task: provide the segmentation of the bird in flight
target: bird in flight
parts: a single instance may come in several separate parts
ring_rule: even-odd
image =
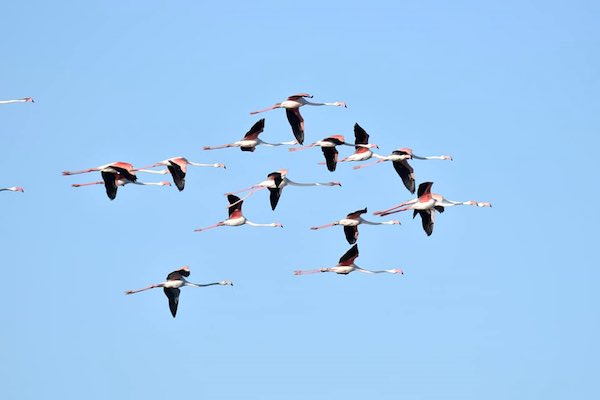
[[[279,108],[284,108],[293,133],[298,143],[303,145],[304,141],[304,119],[300,113],[299,108],[305,105],[318,106],[330,106],[347,107],[346,103],[337,101],[335,102],[327,102],[321,103],[311,102],[305,99],[308,98],[312,98],[312,95],[305,93],[299,93],[288,97],[284,102],[277,103],[270,107],[249,113],[252,115],[268,111]]]
[[[190,165],[199,167],[203,167],[226,168],[224,164],[220,163],[214,163],[204,164],[192,162],[183,157],[175,157],[168,159],[142,168],[151,168],[161,166],[166,166],[171,174],[174,182],[179,191],[183,190],[185,186],[185,179],[187,171],[187,165]]]
[[[227,286],[225,285],[233,286],[233,282],[226,280],[205,284],[192,283],[184,279],[190,276],[190,270],[188,266],[183,266],[180,268],[172,272],[167,275],[166,281],[159,283],[150,285],[144,288],[136,290],[129,290],[124,293],[127,295],[137,293],[151,289],[162,287],[164,292],[168,299],[169,304],[169,308],[174,319],[177,312],[181,287],[185,286],[196,287],[204,287],[218,285]]]
[[[326,272],[333,272],[333,273],[346,275],[354,271],[370,274],[386,273],[397,274],[404,274],[401,269],[370,270],[361,268],[354,263],[355,260],[359,255],[357,244],[355,244],[340,258],[338,264],[334,267],[309,270],[298,270],[294,271],[294,275],[301,275]]]
[[[338,152],[336,146],[342,145],[351,146],[356,146],[350,143],[346,143],[343,135],[333,135],[323,139],[306,146],[297,147],[293,147],[288,149],[290,151],[297,151],[319,146],[317,147],[321,147],[324,156],[326,161],[325,163],[328,170],[332,172],[336,169],[338,157]]]
[[[265,123],[265,119],[261,119],[253,125],[241,140],[236,142],[217,146],[207,146],[203,147],[203,150],[212,150],[233,147],[240,147],[241,151],[254,152],[257,146],[260,145],[271,147],[286,145],[292,145],[296,144],[296,141],[292,141],[277,143],[269,143],[260,139],[259,136],[264,130]]]
[[[374,162],[360,165],[352,167],[355,169],[359,169],[378,164],[387,161],[391,161],[395,170],[402,180],[404,185],[411,193],[415,193],[415,182],[414,171],[411,165],[407,162],[409,159],[424,160],[454,160],[451,156],[447,155],[422,157],[414,154],[411,148],[399,148],[401,149],[394,150],[391,155],[387,156],[374,155],[378,160]]]
[[[277,223],[261,224],[252,222],[245,218],[242,212],[242,208],[243,200],[232,194],[228,194],[229,208],[229,217],[227,220],[221,221],[213,225],[203,228],[196,229],[195,232],[199,232],[218,227],[225,226],[240,226],[245,224],[256,227],[283,227],[282,223]]]
[[[9,100],[0,100],[0,104],[23,103],[28,102],[34,103],[34,102],[33,98],[29,97],[25,97],[25,98]]]
[[[360,161],[367,160],[374,156],[377,157],[381,157],[371,151],[371,148],[380,148],[375,144],[369,143],[369,134],[356,122],[354,126],[355,142],[355,153],[339,161],[341,162]]]
[[[23,187],[18,186],[16,187],[12,187],[0,188],[0,191],[7,191],[18,192],[22,192],[23,194],[24,190]]]
[[[400,222],[396,220],[381,222],[374,222],[366,220],[361,216],[367,212],[367,207],[347,214],[346,218],[324,225],[309,228],[312,230],[317,230],[331,227],[339,225],[343,226],[346,239],[349,244],[353,244],[357,241],[359,233],[358,232],[358,225],[362,224],[373,225],[399,225]]]
[[[286,169],[275,171],[267,175],[267,180],[261,182],[248,188],[235,192],[225,194],[227,195],[232,194],[236,194],[248,191],[250,192],[242,199],[243,201],[258,191],[264,189],[269,189],[270,193],[270,203],[273,211],[275,210],[284,187],[289,185],[292,186],[341,186],[341,183],[336,181],[320,183],[300,183],[292,181],[286,177],[288,170]]]

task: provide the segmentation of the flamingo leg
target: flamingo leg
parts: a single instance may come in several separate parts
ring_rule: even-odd
[[[194,232],[199,232],[204,231],[215,228],[222,226],[224,226],[224,223],[221,221],[216,224],[203,228],[199,228],[194,230]]]
[[[274,105],[261,110],[250,112],[250,115],[253,115],[264,112],[269,111],[274,109],[279,108],[279,104],[276,104]]]
[[[62,174],[64,176],[72,175],[76,174],[80,174],[97,171],[100,170],[97,168],[89,168],[91,169],[87,169],[78,171],[63,171]]]
[[[292,151],[296,151],[303,150],[317,146],[315,144],[311,144],[311,145],[297,147],[293,148],[290,148],[287,150]]]
[[[381,159],[374,162],[364,164],[355,166],[352,168],[356,170],[370,166],[375,165],[382,162],[389,161],[387,160]]]
[[[294,275],[303,275],[319,273],[324,272],[329,272],[329,268],[319,268],[321,269],[305,270],[296,270],[294,271]]]
[[[265,187],[259,187],[255,189],[250,191],[247,195],[241,198],[237,201],[226,206],[226,208],[229,208],[236,205],[241,202],[245,200],[257,192],[263,189],[265,189]]]
[[[124,293],[127,295],[133,294],[148,290],[155,288],[161,287],[164,285],[162,284],[153,284],[151,285],[141,289],[133,290],[128,290]]]
[[[93,185],[102,184],[105,182],[101,181],[96,181],[94,182],[85,183],[77,184],[73,184],[70,186],[75,187],[89,186]]]
[[[231,147],[235,147],[238,145],[231,143],[230,144],[226,144],[217,146],[205,146],[204,145],[203,150],[210,150],[221,149]]]
[[[407,204],[405,203],[401,203],[397,205],[390,208],[374,212],[373,215],[378,215],[382,216],[385,214],[383,213],[388,213],[388,212],[404,206]]]
[[[333,222],[335,223],[332,223],[320,226],[312,227],[309,229],[314,230],[323,229],[325,228],[332,227],[339,224],[337,222]]]

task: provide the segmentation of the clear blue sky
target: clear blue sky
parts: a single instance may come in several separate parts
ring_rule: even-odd
[[[266,400],[273,399],[590,399],[599,397],[597,379],[600,331],[597,236],[597,164],[600,96],[600,5],[594,1],[547,1],[251,2],[109,2],[47,1],[5,2],[0,8],[3,39],[0,43],[0,99],[34,96],[36,103],[0,106],[0,186],[23,185],[25,194],[0,192],[3,286],[0,296],[0,373],[3,399],[162,399],[172,394],[182,398]],[[402,226],[361,227],[359,265],[366,268],[403,268],[406,275],[292,276],[293,269],[333,266],[348,247],[340,229],[311,232],[309,226],[330,222],[366,205],[372,212],[411,198],[389,164],[356,171],[344,164],[333,175],[320,166],[320,150],[290,153],[284,148],[259,148],[254,154],[232,149],[203,153],[202,146],[237,141],[258,118],[247,113],[299,92],[313,93],[316,101],[347,101],[349,108],[304,108],[307,143],[337,132],[352,140],[352,125],[359,121],[386,155],[398,147],[412,147],[418,155],[453,154],[454,162],[413,162],[418,181],[434,180],[434,191],[456,200],[492,201],[494,209],[457,207],[438,217],[433,237],[425,237],[418,220],[400,214]],[[123,160],[140,166],[178,155],[200,162],[226,162],[228,170],[191,169],[184,193],[173,188],[125,187],[111,203],[101,187],[74,189],[69,184],[98,179],[97,175],[62,177],[59,172]],[[267,193],[260,193],[245,204],[246,216],[258,222],[282,221],[285,229],[224,228],[198,234],[191,231],[226,217],[224,193],[251,185],[278,168],[289,168],[289,178],[299,181],[341,180],[343,188],[286,188],[276,212],[269,210]],[[163,280],[168,272],[187,263],[196,282],[232,279],[236,286],[182,290],[179,314],[173,321],[161,290],[124,297],[123,291]],[[265,140],[284,141],[292,138],[283,110],[266,113]]]

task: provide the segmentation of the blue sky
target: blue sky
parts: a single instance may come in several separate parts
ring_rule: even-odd
[[[599,5],[593,1],[265,2],[219,4],[191,2],[30,2],[3,3],[0,14],[5,39],[0,42],[0,99],[34,96],[36,103],[0,106],[0,186],[23,185],[25,194],[1,192],[4,286],[1,295],[0,374],[6,399],[80,399],[133,398],[160,399],[176,391],[179,397],[218,399],[556,399],[597,397],[599,312],[596,217],[599,85]],[[406,275],[292,276],[292,270],[333,266],[348,247],[340,228],[314,232],[308,227],[328,223],[364,206],[372,212],[412,198],[388,164],[356,171],[344,164],[333,174],[320,165],[320,149],[290,154],[285,148],[260,148],[253,154],[233,149],[204,152],[201,147],[237,141],[259,117],[247,114],[298,92],[312,93],[315,101],[347,101],[349,108],[303,108],[307,143],[337,133],[351,140],[353,123],[360,123],[385,155],[399,147],[411,147],[420,155],[452,154],[455,161],[413,162],[418,181],[434,181],[434,191],[454,200],[492,201],[493,209],[455,207],[437,218],[434,234],[426,238],[418,221],[401,214],[402,226],[361,227],[359,265],[365,268],[403,268]],[[62,170],[87,168],[119,160],[143,166],[178,154],[198,162],[224,162],[228,170],[191,168],[184,193],[173,188],[125,187],[111,203],[100,187],[73,189],[71,183],[97,180],[97,175],[61,177]],[[267,193],[258,193],[243,205],[247,217],[258,222],[282,221],[285,229],[224,228],[196,234],[192,230],[226,218],[224,192],[245,188],[281,167],[297,182],[341,180],[342,188],[286,188],[276,212],[269,210]],[[161,281],[171,270],[189,264],[194,282],[233,279],[235,286],[182,290],[179,313],[173,321],[161,290],[125,297],[122,291]],[[282,109],[267,113],[264,140],[283,141],[293,139]]]

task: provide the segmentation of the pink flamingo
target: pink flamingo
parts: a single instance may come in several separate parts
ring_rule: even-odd
[[[373,155],[379,160],[373,162],[352,167],[358,169],[388,161],[392,161],[393,167],[402,180],[405,186],[411,193],[415,193],[415,182],[414,171],[410,164],[406,161],[410,159],[425,160],[432,160],[436,159],[443,160],[453,160],[451,156],[446,155],[438,156],[431,156],[423,157],[415,155],[411,148],[401,148],[392,152],[392,154],[388,156]]]
[[[282,223],[275,223],[263,224],[255,223],[250,221],[245,218],[242,212],[242,208],[243,200],[236,196],[231,194],[228,195],[229,207],[229,217],[227,220],[221,221],[213,225],[203,228],[195,229],[194,232],[199,232],[218,227],[225,226],[240,226],[245,224],[256,227],[283,227]]]
[[[367,208],[364,209],[358,210],[348,214],[345,218],[325,225],[309,228],[312,230],[316,230],[339,225],[343,226],[346,239],[349,244],[354,244],[358,238],[358,225],[362,224],[375,225],[400,225],[399,221],[394,220],[382,222],[374,222],[363,219],[361,215],[367,213]]]
[[[300,183],[289,180],[286,176],[288,171],[286,168],[278,171],[272,172],[267,176],[267,180],[261,182],[248,188],[228,194],[237,194],[243,192],[250,191],[247,195],[240,200],[246,199],[258,191],[265,189],[269,189],[270,193],[270,203],[273,211],[275,210],[284,187],[289,185],[292,186],[341,186],[341,183],[336,181],[321,183]]]
[[[167,275],[166,281],[157,284],[153,284],[141,289],[135,290],[128,290],[124,293],[128,295],[156,288],[162,287],[164,292],[168,299],[169,304],[169,308],[174,319],[177,312],[180,292],[180,288],[184,286],[195,287],[206,287],[216,285],[226,286],[225,285],[233,286],[232,281],[226,280],[205,284],[192,283],[184,279],[190,275],[190,270],[188,266],[183,266],[177,270],[172,272]]]
[[[183,190],[185,186],[185,178],[187,170],[187,165],[190,165],[199,167],[203,167],[226,168],[224,164],[220,163],[204,164],[192,162],[183,157],[174,157],[169,159],[161,161],[152,165],[143,168],[151,168],[159,166],[166,166],[171,174],[175,184],[179,191]]]
[[[7,191],[18,192],[22,192],[23,194],[24,190],[23,187],[19,187],[19,186],[17,187],[12,187],[0,188],[0,191]]]
[[[203,147],[203,150],[212,150],[233,147],[239,147],[243,151],[247,151],[251,152],[255,151],[257,145],[262,145],[272,147],[276,146],[287,145],[292,145],[297,143],[293,141],[278,143],[268,143],[261,140],[258,136],[263,132],[265,123],[265,119],[261,119],[253,125],[249,131],[245,135],[242,140],[233,143],[216,146],[207,146]]]
[[[383,216],[402,211],[413,210],[413,218],[418,214],[421,216],[422,224],[424,230],[429,237],[432,234],[435,220],[435,211],[443,213],[446,207],[450,207],[460,205],[467,205],[481,207],[492,207],[491,203],[487,202],[477,202],[473,200],[464,202],[448,200],[441,195],[431,193],[432,182],[426,182],[419,185],[417,198],[400,204],[382,211],[374,212],[375,215]]]
[[[355,142],[355,153],[339,161],[341,162],[360,161],[367,160],[374,156],[377,157],[382,157],[375,154],[369,149],[374,148],[380,148],[375,144],[368,144],[369,136],[367,132],[356,122],[354,126]]]
[[[105,184],[106,193],[110,200],[115,200],[117,193],[118,186],[124,186],[128,184],[132,184],[150,186],[171,186],[171,183],[167,181],[155,182],[141,182],[137,180],[131,180],[127,177],[119,173],[107,171],[101,171],[101,173],[103,180],[86,183],[76,184],[72,184],[71,186],[76,188],[81,187],[101,184]]]
[[[323,139],[306,146],[297,147],[287,149],[290,151],[295,151],[302,150],[318,146],[321,147],[323,154],[325,158],[327,167],[329,171],[333,172],[336,168],[338,156],[338,152],[336,148],[337,145],[355,146],[350,143],[346,143],[344,136],[340,135],[333,135]]]
[[[100,171],[107,171],[120,173],[120,174],[133,181],[137,179],[134,172],[142,172],[155,174],[159,174],[163,175],[167,173],[166,169],[162,171],[157,171],[144,169],[134,168],[131,163],[123,162],[115,162],[96,167],[77,171],[63,171],[62,174],[64,176],[87,173],[91,172]]]
[[[34,103],[34,102],[33,98],[29,97],[25,97],[25,98],[10,100],[0,100],[0,104],[22,103],[26,102],[30,102]]]
[[[305,105],[318,106],[340,106],[347,107],[346,102],[334,102],[316,103],[307,101],[306,98],[312,98],[312,95],[305,93],[300,93],[288,97],[284,102],[277,103],[270,107],[249,113],[252,115],[279,108],[283,108],[286,109],[286,114],[294,135],[299,144],[303,144],[304,140],[304,120],[300,113],[299,108]]]
[[[401,269],[391,269],[372,271],[374,270],[368,270],[361,268],[354,263],[355,259],[359,256],[358,246],[355,244],[341,257],[338,263],[335,267],[309,270],[298,270],[294,271],[294,275],[301,275],[325,272],[333,272],[337,274],[341,274],[346,275],[354,271],[370,274],[386,273],[397,274],[404,274]]]

